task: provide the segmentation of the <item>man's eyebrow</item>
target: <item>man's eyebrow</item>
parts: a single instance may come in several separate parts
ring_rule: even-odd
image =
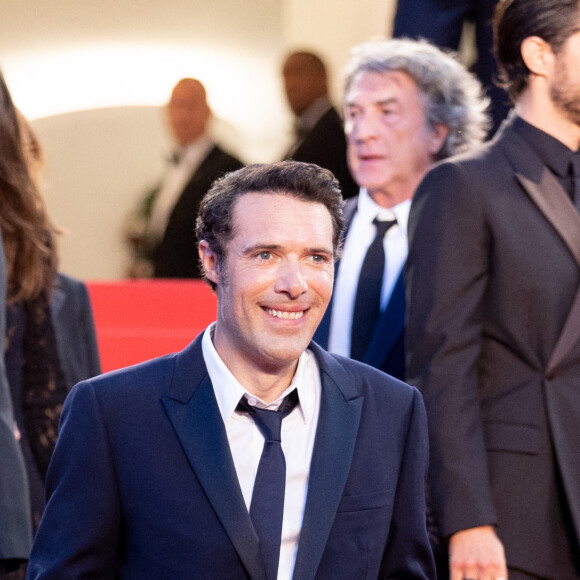
[[[281,249],[283,247],[279,244],[275,244],[257,243],[247,247],[242,251],[242,255],[250,255],[256,252],[262,251],[277,250]],[[307,252],[311,254],[324,254],[331,255],[333,254],[333,250],[329,248],[321,247],[311,247],[307,248]]]
[[[331,255],[333,254],[333,250],[328,248],[318,248],[314,247],[308,249],[308,252],[312,254],[324,254]]]
[[[261,243],[257,243],[252,245],[245,248],[242,252],[243,255],[248,255],[261,250],[267,251],[268,250],[276,250],[282,247],[278,244],[273,244]]]
[[[379,106],[394,104],[398,104],[400,101],[400,99],[396,97],[388,97],[388,98],[377,100],[372,102],[372,105]],[[356,100],[350,100],[346,99],[346,106],[350,106],[355,107],[359,106]]]

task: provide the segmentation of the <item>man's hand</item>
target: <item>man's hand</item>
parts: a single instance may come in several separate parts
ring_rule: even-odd
[[[460,531],[451,536],[449,543],[450,580],[505,580],[508,576],[504,549],[503,545],[497,536],[492,526],[481,526]]]

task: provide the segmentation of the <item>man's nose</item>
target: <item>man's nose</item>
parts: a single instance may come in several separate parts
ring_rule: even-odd
[[[293,298],[297,298],[305,292],[308,288],[307,279],[303,270],[303,267],[298,260],[287,260],[281,265],[275,287],[275,291],[279,293],[284,293]]]
[[[353,135],[356,141],[363,141],[376,136],[376,121],[371,115],[367,114],[360,114],[357,118],[354,124],[353,131]]]

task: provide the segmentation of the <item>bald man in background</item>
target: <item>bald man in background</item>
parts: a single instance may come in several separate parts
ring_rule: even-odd
[[[176,147],[169,161],[161,182],[143,200],[137,216],[133,216],[128,237],[134,253],[134,258],[127,274],[132,277],[179,278],[201,278],[194,241],[195,224],[200,201],[216,178],[226,173],[240,168],[242,163],[215,144],[207,132],[211,114],[204,86],[198,79],[184,78],[179,81],[173,89],[166,111],[169,128]]]
[[[286,158],[316,164],[331,171],[339,181],[344,199],[358,195],[358,187],[354,181],[348,168],[346,154],[346,142],[342,120],[329,99],[327,73],[323,61],[315,53],[304,51],[289,53],[284,62],[282,73],[287,101],[295,116],[295,139],[286,154]]]

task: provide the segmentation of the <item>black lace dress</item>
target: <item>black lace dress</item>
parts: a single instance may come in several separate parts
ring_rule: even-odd
[[[37,299],[7,306],[5,354],[6,369],[12,395],[15,419],[20,433],[20,442],[24,456],[29,480],[33,529],[36,531],[44,508],[44,481],[48,465],[57,439],[58,425],[63,403],[67,393],[65,380],[58,357],[56,340],[51,320],[49,304],[45,295],[41,294]]]

